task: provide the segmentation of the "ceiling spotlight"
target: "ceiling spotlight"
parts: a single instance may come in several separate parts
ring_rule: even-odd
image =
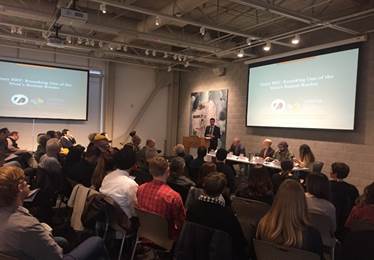
[[[90,40],[88,39],[86,39],[85,44],[87,46],[91,45],[90,44]]]
[[[155,57],[157,53],[156,54],[156,50],[153,50],[152,52],[152,56],[154,56]]]
[[[244,56],[244,50],[243,49],[239,49],[241,50],[237,53],[237,57],[239,58],[243,58]]]
[[[103,41],[99,41],[98,45],[99,45],[100,48],[103,48],[104,44]]]
[[[180,61],[181,63],[182,59],[182,55],[179,55],[178,57],[178,61]]]
[[[16,26],[13,26],[12,24],[11,29],[11,33],[13,34],[17,32],[17,30]]]
[[[176,53],[173,57],[174,60],[177,60],[178,56]]]
[[[270,51],[271,47],[271,43],[269,42],[268,42],[264,45],[263,50],[267,52]]]
[[[149,56],[147,55],[149,55],[149,50],[147,48],[145,51],[145,55]]]
[[[162,57],[167,58],[168,58],[168,53],[166,52],[164,52],[164,56]]]
[[[110,43],[108,47],[109,49],[109,50],[113,51],[114,49],[113,45],[111,44]]]
[[[167,71],[170,72],[172,71],[172,67],[170,66],[169,65]]]
[[[16,34],[22,35],[23,31],[22,32],[22,27],[18,27],[16,32],[18,33]]]
[[[185,61],[184,67],[186,67],[186,68],[190,65],[188,60],[186,63]]]
[[[71,36],[66,36],[66,42],[70,44],[72,43],[72,40]],[[44,33],[44,32],[43,31],[43,33]],[[44,36],[43,35],[43,37],[44,37]]]
[[[184,56],[183,59],[184,62],[187,61],[187,56]]]
[[[200,33],[203,37],[204,36],[206,32],[206,28],[205,27],[201,27],[200,29]]]
[[[292,37],[291,43],[294,45],[296,45],[300,43],[300,37],[297,33],[294,37],[293,39]]]
[[[78,37],[77,42],[78,44],[82,44],[83,41],[82,38]]]
[[[123,51],[126,52],[127,52],[128,48],[127,45],[124,45],[123,47]]]
[[[99,5],[101,6],[99,7],[101,12],[104,14],[107,13],[106,6],[107,5],[103,3]]]
[[[250,46],[252,44],[252,40],[249,36],[246,40],[247,45]]]
[[[159,16],[156,16],[155,19],[155,24],[156,26],[160,26],[161,24],[161,20]]]

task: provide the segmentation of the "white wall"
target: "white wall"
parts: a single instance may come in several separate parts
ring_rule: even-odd
[[[88,121],[51,120],[35,119],[35,126],[32,119],[18,119],[0,118],[0,128],[4,127],[8,127],[10,131],[14,130],[19,131],[20,135],[19,145],[24,149],[36,149],[36,134],[42,132],[49,130],[60,130],[67,128],[71,130],[80,144],[87,145],[88,141],[87,137],[88,133],[100,131],[101,86],[101,78],[90,78],[89,104]],[[4,60],[8,59],[31,62],[37,62],[41,63],[62,65],[67,67],[72,66],[76,67],[93,68],[105,71],[105,63],[82,58],[57,54],[32,51],[28,50],[22,50],[15,48],[0,48],[0,58]]]
[[[123,142],[127,142],[129,136],[124,136],[130,125],[137,116],[142,107],[156,86],[156,71],[151,69],[120,64],[114,65],[114,102],[113,125],[113,145],[118,146]],[[164,148],[164,143],[166,139],[167,111],[168,93],[167,88],[163,88],[155,96],[138,123],[134,128],[142,139],[142,145],[144,145],[146,139],[151,138],[155,139],[158,147],[163,150]]]

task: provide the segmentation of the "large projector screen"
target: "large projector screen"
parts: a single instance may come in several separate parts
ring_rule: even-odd
[[[247,126],[321,129],[354,130],[354,125],[356,90],[359,50],[358,46],[348,49],[343,49],[316,54],[308,54],[301,56],[259,64],[250,65],[248,83]]]
[[[87,120],[88,84],[88,70],[72,69],[24,63],[11,62],[7,61],[0,61],[0,87],[1,91],[0,100],[0,117],[58,119],[81,120]]]

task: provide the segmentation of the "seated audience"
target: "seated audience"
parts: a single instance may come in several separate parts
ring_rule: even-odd
[[[138,160],[138,167],[134,168],[131,172],[131,176],[135,176],[135,182],[139,185],[143,184],[144,183],[152,181],[153,178],[149,171],[149,163],[148,163],[152,158],[156,157],[156,155],[153,151],[149,150],[146,150],[144,155],[145,157],[143,162],[139,162]],[[139,159],[138,157],[137,160]]]
[[[46,144],[48,140],[48,137],[43,133],[39,133],[37,137],[37,142],[38,144],[37,149],[34,154],[35,159],[39,162],[41,157],[46,153]]]
[[[148,139],[146,140],[146,144],[137,154],[137,160],[139,165],[147,163],[146,162],[146,157],[153,157],[157,156],[158,152],[156,148],[156,143],[154,139]],[[147,154],[148,156],[145,155]]]
[[[112,151],[108,137],[103,134],[97,134],[94,138],[93,143],[100,151],[104,153],[108,152],[110,153]]]
[[[90,133],[88,136],[89,144],[93,143],[95,138],[95,136],[99,133],[93,132],[95,133]]]
[[[264,240],[287,247],[293,247],[308,251],[314,252],[322,257],[322,242],[321,237],[318,231],[309,224],[307,206],[302,185],[293,180],[285,180],[281,185],[275,198],[271,208],[267,214],[260,220],[257,231],[256,239]]]
[[[110,172],[114,170],[114,157],[113,157],[115,153],[113,154],[109,152],[103,152],[99,149],[101,153],[98,159],[94,172],[92,176],[91,183],[93,188],[98,191],[100,188],[102,184],[102,182],[105,176]]]
[[[239,184],[236,194],[236,196],[254,200],[260,201],[271,205],[273,200],[273,191],[272,184],[271,180],[267,171],[264,167],[256,168],[251,169],[251,171],[247,181]]]
[[[0,167],[0,252],[5,255],[16,259],[42,259],[55,260],[63,259],[63,250],[57,243],[51,233],[51,229],[48,225],[41,223],[29,213],[27,209],[22,206],[24,200],[28,195],[30,191],[23,171],[17,167]],[[83,260],[96,259],[108,259],[108,255],[106,251],[102,240],[96,237],[87,240],[67,255],[66,259],[79,259]]]
[[[134,146],[135,152],[139,152],[140,150],[141,138],[137,135],[135,130],[134,130],[130,132],[131,142]]]
[[[308,145],[304,144],[302,144],[299,148],[299,160],[295,160],[300,167],[305,168],[309,168],[311,171],[313,168],[313,163],[315,162],[315,158],[313,153]]]
[[[196,184],[196,186],[192,186],[189,191],[186,199],[185,206],[187,209],[191,206],[193,202],[197,200],[200,195],[203,194],[203,187],[205,178],[209,173],[218,171],[217,170],[217,168],[215,164],[211,162],[206,162],[200,167]],[[221,199],[224,199],[223,195]]]
[[[0,130],[0,162],[4,163],[5,160],[11,153],[10,149],[9,151],[8,143],[7,139],[10,133],[8,129],[7,128],[3,128],[1,129]]]
[[[364,224],[368,224],[372,226],[374,226],[374,182],[373,182],[364,189],[364,192],[362,197],[357,205],[353,207],[351,212],[346,222],[345,226],[348,228],[352,229],[357,225]]]
[[[216,155],[216,162],[217,172],[219,172],[223,173],[226,177],[227,181],[227,185],[231,193],[233,193],[235,190],[235,173],[233,167],[226,164],[227,152],[225,149],[221,148],[217,150]]]
[[[46,154],[45,154],[40,158],[39,167],[47,171],[47,172],[56,173],[62,173],[62,167],[59,161],[59,155],[61,148],[61,146],[57,138],[52,138],[47,141],[46,146]]]
[[[241,145],[240,139],[236,137],[237,138],[234,138],[233,142],[228,151],[230,154],[230,152],[234,155],[238,156],[240,155],[244,155],[245,157],[246,153],[245,147],[242,143]]]
[[[278,144],[278,149],[274,154],[273,158],[281,162],[281,161],[286,160],[292,160],[294,156],[288,149],[288,145],[287,142],[283,141]]]
[[[114,158],[114,162],[116,169],[105,176],[103,180],[100,188],[100,192],[113,198],[129,218],[135,216],[135,212],[134,207],[136,206],[137,202],[136,194],[138,189],[138,185],[130,176],[129,172],[131,168],[135,167],[136,163],[136,154],[131,146],[124,146],[120,151],[115,154]]]
[[[207,151],[206,147],[202,146],[199,146],[197,150],[197,158],[193,159],[190,163],[190,176],[193,181],[197,182],[198,178],[199,172],[200,167],[204,164],[204,157],[206,156],[207,152]]]
[[[352,209],[355,204],[355,202],[359,195],[357,188],[355,186],[344,181],[344,179],[348,177],[350,170],[349,166],[347,164],[340,162],[335,162],[331,165],[331,169],[330,176],[331,180],[330,182],[332,202],[336,208],[337,230],[341,231],[344,227],[346,221]]]
[[[137,193],[138,207],[142,210],[159,215],[167,220],[169,224],[169,235],[171,239],[177,239],[185,219],[186,215],[181,196],[166,184],[169,174],[169,168],[168,163],[163,157],[155,157],[149,161],[149,169],[153,177],[152,181],[141,185],[138,189]]]
[[[79,162],[78,162],[73,165],[65,172],[67,177],[72,180],[87,187],[90,187],[93,174],[99,158],[101,154],[101,152],[98,148],[93,145],[88,145],[87,150],[83,155]],[[74,149],[70,149],[69,153],[70,155],[70,152]]]
[[[232,239],[232,250],[233,254],[232,259],[249,259],[246,250],[248,243],[244,236],[240,225],[236,217],[230,207],[225,207],[225,202],[222,198],[222,193],[226,185],[226,178],[222,173],[214,172],[205,177],[204,185],[204,192],[190,207],[187,212],[187,221],[223,231],[229,234]]]
[[[17,142],[19,138],[19,133],[16,131],[11,131],[7,139],[8,145],[8,149],[13,153],[19,151],[20,149]]]
[[[306,200],[309,212],[316,213],[328,216],[331,220],[333,226],[333,230],[336,231],[336,213],[335,206],[330,202],[331,196],[330,185],[327,177],[323,174],[310,174],[306,180]]]
[[[272,144],[272,140],[270,139],[267,139],[263,140],[263,147],[260,152],[259,155],[261,157],[265,159],[266,158],[272,158],[274,154],[275,151],[274,150],[271,146]]]
[[[272,181],[273,185],[274,193],[276,193],[280,186],[283,181],[289,178],[293,179],[297,179],[294,175],[292,171],[294,167],[294,164],[292,160],[285,160],[281,162],[281,171],[272,175]]]
[[[80,161],[83,155],[85,149],[84,147],[80,145],[76,145],[76,146],[71,147],[68,151],[63,163],[63,169],[64,173],[67,173],[74,165]]]
[[[193,158],[190,154],[186,153],[185,148],[183,144],[178,144],[174,147],[174,151],[175,155],[184,159],[186,167],[185,169],[186,175],[190,176],[189,175],[190,170],[189,166]]]
[[[68,149],[72,147],[76,144],[76,140],[75,139],[73,135],[72,137],[70,130],[66,129],[63,129],[61,133],[62,135],[60,139],[59,139],[61,144],[63,148],[68,148]]]
[[[185,170],[184,172],[185,165],[185,161],[180,157],[176,157],[171,160],[171,161],[169,165],[170,169],[170,175],[167,181],[167,184],[173,189],[179,193],[184,203],[186,200],[188,192],[192,186],[195,186],[195,183],[185,175]]]
[[[59,140],[58,136],[55,130],[48,130],[46,133],[46,135],[48,139],[57,138]]]

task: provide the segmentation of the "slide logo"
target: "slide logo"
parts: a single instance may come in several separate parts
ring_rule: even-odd
[[[16,94],[11,97],[11,102],[16,105],[23,106],[21,105],[26,105],[28,103],[29,99],[27,96],[20,94]]]
[[[271,107],[273,111],[284,111],[286,107],[286,102],[284,100],[280,99],[276,99],[272,101]]]

